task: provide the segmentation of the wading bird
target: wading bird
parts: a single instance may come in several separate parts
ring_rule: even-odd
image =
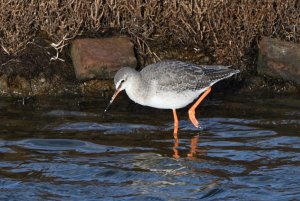
[[[114,82],[116,90],[104,112],[106,112],[109,107],[117,96],[122,90],[125,90],[130,99],[139,104],[161,109],[170,109],[173,111],[174,121],[174,138],[177,139],[178,127],[178,119],[176,109],[182,108],[193,102],[195,99],[199,98],[188,111],[190,121],[198,128],[199,124],[195,116],[195,110],[201,102],[211,91],[211,86],[221,80],[229,77],[240,72],[237,70],[232,69],[227,66],[215,65],[200,65],[174,60],[168,60],[149,65],[144,68],[139,72],[132,68],[126,67],[121,68],[116,74],[114,78]]]

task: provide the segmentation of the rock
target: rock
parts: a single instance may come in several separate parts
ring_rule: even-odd
[[[107,96],[107,93],[115,90],[115,88],[112,81],[110,80],[87,80],[89,81],[81,82],[80,86],[81,92],[81,94],[86,94],[94,96]]]
[[[111,37],[113,38],[90,39],[78,39],[73,41],[71,51],[71,55],[75,71],[76,78],[82,81],[96,78],[99,79],[111,79],[119,68],[126,66],[132,67],[136,67],[137,61],[134,54],[133,45],[127,37]]]
[[[300,84],[300,44],[290,42],[286,42],[275,39],[264,37],[259,44],[259,50],[258,67],[257,69],[259,73],[264,75],[268,75],[275,78],[281,78],[285,80],[297,82],[295,83]]]
[[[242,88],[237,92],[240,96],[261,97],[270,97],[286,95],[290,95],[299,94],[299,89],[294,85],[290,82],[285,82],[284,80],[280,79],[275,79],[271,77],[259,76],[247,76],[247,78],[243,80]]]

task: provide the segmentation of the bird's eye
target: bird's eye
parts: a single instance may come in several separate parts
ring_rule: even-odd
[[[116,84],[116,88],[117,88],[121,87],[125,80],[123,80],[125,79],[121,80]]]

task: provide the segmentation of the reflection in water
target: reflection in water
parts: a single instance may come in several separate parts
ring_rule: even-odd
[[[34,105],[17,106],[4,99],[0,99],[0,200],[200,200],[299,200],[300,172],[300,123],[300,105],[299,100],[288,101],[276,100],[256,102],[250,100],[219,102],[200,106],[203,130],[195,129],[188,119],[181,120],[177,138],[173,139],[173,119],[167,115],[162,115],[164,111],[143,108],[126,102],[116,104],[117,110],[111,110],[109,117],[103,119],[95,108],[106,106],[107,99],[99,104],[99,100],[77,98],[63,98],[38,102]]]
[[[197,146],[199,138],[199,135],[195,136],[194,136],[191,141],[191,146],[190,153],[187,154],[187,155],[190,159],[194,159],[196,157],[197,151]]]
[[[188,154],[187,155],[188,158],[192,160],[196,159],[197,155],[199,155],[199,153],[203,154],[204,152],[199,150],[198,147],[199,135],[195,135],[197,136],[192,137],[190,145],[190,150]],[[174,139],[173,151],[174,153],[173,152],[173,157],[176,159],[180,158],[180,154],[178,149],[179,143],[179,139],[177,138]]]
[[[178,137],[176,138],[174,138],[173,152],[174,152],[173,156],[176,160],[177,159],[180,157],[178,149],[179,142]]]

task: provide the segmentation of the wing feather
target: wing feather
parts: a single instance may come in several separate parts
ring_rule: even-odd
[[[209,79],[205,75],[202,69],[197,65],[179,61],[163,61],[158,63],[149,65],[144,68],[141,72],[142,77],[148,82],[160,88],[157,90],[166,91],[174,91],[178,92],[188,90],[196,90],[200,87],[209,86]]]

